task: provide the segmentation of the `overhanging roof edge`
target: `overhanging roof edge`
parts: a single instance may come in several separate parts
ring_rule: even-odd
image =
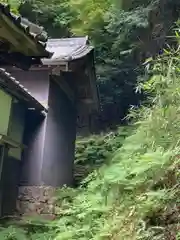
[[[11,13],[10,9],[10,5],[6,4],[0,3],[0,10],[4,16],[6,16],[17,28],[18,29],[23,32],[26,36],[27,37],[32,41],[38,46],[41,53],[39,57],[46,57],[48,58],[52,56],[52,53],[47,50],[46,48],[46,44],[47,38],[42,39],[39,39],[39,34],[35,34],[31,32],[30,31],[30,26],[24,24],[23,19],[21,16],[17,16],[12,13]]]
[[[45,106],[41,104],[38,100],[34,98],[28,90],[18,81],[8,72],[5,69],[1,68],[0,69],[0,77],[2,76],[2,78],[0,78],[0,82],[0,86],[6,90],[11,93],[12,91],[9,87],[10,84],[16,88],[14,89],[13,90],[13,91],[16,90],[21,92],[22,97],[24,97],[29,100],[35,108],[37,107],[40,111],[44,111],[47,112],[48,110]]]
[[[52,58],[45,58],[41,59],[42,64],[45,65],[63,65],[69,62],[70,62],[81,59],[89,55],[94,49],[94,47],[92,46],[86,46],[86,48],[77,49],[80,51],[73,53],[73,54],[69,56],[65,56],[61,58],[60,57],[58,58],[54,58],[54,60],[52,56]]]

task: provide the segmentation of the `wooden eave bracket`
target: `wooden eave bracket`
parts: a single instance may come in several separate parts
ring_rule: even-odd
[[[68,62],[65,62],[60,65],[50,66],[51,68],[51,74],[53,75],[60,76],[61,75],[61,71],[67,72],[70,71],[69,64]]]
[[[6,144],[10,146],[12,148],[19,148],[23,149],[27,147],[26,146],[17,142],[13,140],[9,137],[5,135],[1,134],[0,135],[0,145],[5,145]]]

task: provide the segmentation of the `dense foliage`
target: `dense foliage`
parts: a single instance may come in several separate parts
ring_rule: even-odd
[[[48,224],[48,230],[37,229],[29,232],[25,226],[24,230],[15,228],[2,229],[0,239],[5,240],[18,240],[22,239],[39,240],[87,240],[161,240],[180,239],[179,229],[180,225],[179,199],[180,195],[179,185],[180,179],[179,171],[180,161],[179,142],[180,134],[180,76],[180,44],[179,27],[176,33],[176,47],[169,47],[161,56],[156,56],[163,46],[165,36],[173,19],[167,17],[168,10],[174,13],[174,7],[179,1],[167,0],[157,19],[152,22],[149,18],[150,14],[157,10],[161,1],[122,1],[62,0],[55,0],[51,1],[39,0],[22,3],[19,10],[23,15],[36,22],[45,26],[51,36],[55,37],[68,36],[75,34],[88,34],[96,47],[96,58],[98,81],[100,89],[102,108],[101,118],[105,118],[111,123],[125,116],[131,104],[139,105],[139,95],[135,95],[135,87],[139,81],[136,92],[144,92],[148,97],[146,103],[137,109],[130,112],[129,117],[134,123],[134,129],[132,134],[124,140],[120,131],[111,135],[94,136],[88,139],[78,140],[76,155],[76,164],[88,168],[88,172],[94,170],[82,183],[78,189],[65,188],[60,190],[59,197],[59,210],[57,220]],[[146,62],[146,72],[144,77],[144,69],[139,68],[139,63],[147,56],[154,56]],[[167,29],[153,28],[157,23],[166,23]]]
[[[125,138],[129,135],[132,130],[132,127],[128,126],[129,127],[119,127],[118,130],[109,132],[105,134],[103,133],[102,133],[98,135],[92,135],[89,137],[85,137],[87,138],[81,137],[77,138],[76,144],[75,165],[75,178],[76,184],[79,184],[85,177],[96,169],[97,169],[104,164],[107,164],[110,159],[111,159],[113,154],[121,147],[123,143]]]
[[[96,67],[102,110],[98,117],[100,123],[98,128],[105,128],[109,126],[118,124],[123,121],[131,105],[138,106],[142,98],[142,94],[135,93],[135,87],[138,79],[143,73],[143,68],[139,67],[139,63],[148,56],[159,53],[164,43],[164,37],[168,31],[170,25],[177,16],[172,12],[178,1],[168,0],[164,1],[160,0],[149,1],[135,0],[123,0],[119,1],[113,0],[108,0],[104,1],[100,0],[55,0],[51,1],[47,0],[31,0],[23,2],[20,6],[19,10],[22,15],[39,24],[44,26],[50,37],[64,37],[76,35],[77,36],[88,35],[95,47],[96,51]],[[156,17],[151,19],[152,11]],[[162,8],[162,1],[164,5]]]
[[[126,139],[123,145],[116,154],[111,163],[94,172],[93,180],[88,185],[86,189],[80,189],[69,204],[65,201],[63,210],[57,223],[57,236],[55,239],[110,239],[175,239],[178,233],[180,212],[179,214],[178,199],[180,195],[179,188],[179,136],[180,138],[179,107],[180,102],[179,93],[180,77],[179,79],[180,58],[179,45],[178,48],[165,51],[164,55],[158,58],[150,64],[150,74],[151,76],[147,82],[141,82],[140,87],[152,95],[149,101],[151,107],[147,106],[142,106],[140,110],[131,114],[131,118],[135,114],[138,120],[135,124],[137,128],[132,135]],[[180,37],[177,32],[178,42]]]
[[[1,0],[1,3],[8,4],[11,6],[11,11],[16,14],[18,14],[18,9],[20,4],[20,0]]]
[[[49,224],[49,231],[32,234],[26,237],[24,234],[24,239],[46,239],[61,240],[78,239],[82,240],[89,239],[139,240],[162,240],[179,239],[180,216],[179,205],[180,192],[179,187],[180,177],[179,173],[180,159],[180,154],[179,150],[180,146],[180,111],[179,107],[180,103],[180,79],[179,75],[180,69],[180,49],[179,44],[180,34],[176,32],[177,45],[176,49],[168,48],[162,56],[158,57],[147,64],[149,80],[140,82],[137,90],[143,89],[151,96],[146,104],[137,110],[131,112],[130,117],[136,119],[133,132],[130,136],[126,138],[123,144],[109,162],[93,172],[83,183],[83,185],[77,189],[70,189],[66,188],[61,190],[59,195],[60,201],[60,207],[59,216],[57,220]],[[23,231],[13,229],[12,235],[5,239],[19,239],[14,232],[17,232],[22,237]],[[3,229],[2,233],[7,234],[7,229]],[[117,141],[120,139],[117,135]]]
[[[15,12],[18,10],[21,15],[38,24],[44,26],[50,37],[63,37],[88,35],[95,47],[96,51],[96,67],[101,104],[101,111],[96,117],[99,123],[97,127],[103,129],[124,122],[124,119],[131,105],[138,106],[143,98],[142,93],[138,95],[135,91],[137,80],[143,73],[143,69],[140,64],[145,58],[159,53],[162,49],[165,37],[171,25],[177,18],[179,14],[180,4],[177,0],[154,0],[150,1],[136,0],[123,0],[119,1],[115,0],[112,1],[108,0],[104,1],[100,0],[95,1],[91,0],[28,0],[24,1],[12,0],[4,0],[12,5]]]

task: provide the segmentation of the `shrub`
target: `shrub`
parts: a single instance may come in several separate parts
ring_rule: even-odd
[[[104,164],[108,163],[108,161],[117,150],[118,149],[122,146],[124,139],[129,135],[132,130],[132,129],[131,125],[127,127],[119,127],[116,131],[107,133],[103,133],[99,135],[93,135],[89,137],[85,138],[78,137],[76,144],[75,165],[75,179],[76,183],[80,183],[89,173],[93,172],[93,170],[97,169]]]

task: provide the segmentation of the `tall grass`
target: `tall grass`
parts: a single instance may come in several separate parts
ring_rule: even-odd
[[[139,120],[135,122],[136,129],[132,135],[126,139],[123,145],[117,152],[111,162],[93,173],[91,180],[86,188],[81,188],[72,196],[73,200],[69,202],[65,200],[61,204],[61,212],[57,224],[55,240],[79,239],[80,240],[97,240],[106,239],[117,240],[150,239],[154,240],[173,239],[178,239],[178,227],[180,215],[178,197],[180,197],[179,185],[180,143],[180,61],[179,36],[176,31],[177,48],[165,50],[163,56],[157,57],[156,60],[151,60],[148,73],[150,77],[148,81],[140,83],[138,89],[142,88],[145,91],[150,95],[149,104],[141,107],[140,111],[136,112],[131,112],[130,116]]]

